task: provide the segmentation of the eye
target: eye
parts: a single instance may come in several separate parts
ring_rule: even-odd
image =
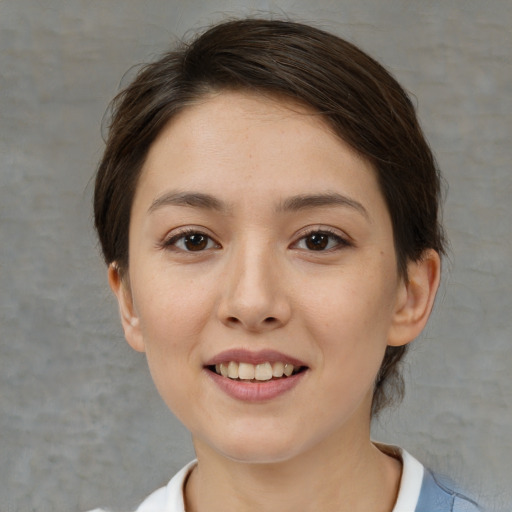
[[[322,251],[327,251],[341,247],[348,246],[348,242],[340,236],[331,232],[323,230],[317,230],[309,233],[302,237],[295,245],[295,247],[304,250],[321,252]]]
[[[189,231],[177,233],[164,242],[164,246],[167,248],[174,248],[182,251],[191,252],[199,252],[220,247],[218,243],[214,241],[211,237],[201,232],[193,230],[189,230]]]

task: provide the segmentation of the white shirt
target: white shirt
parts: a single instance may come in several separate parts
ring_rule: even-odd
[[[482,512],[481,508],[472,500],[452,488],[453,484],[425,469],[417,460],[404,450],[393,446],[378,444],[380,450],[402,460],[402,472],[397,500],[391,512]],[[188,477],[198,461],[192,461],[174,476],[166,486],[159,489],[150,495],[138,508],[135,512],[185,512],[184,503],[184,487]],[[106,512],[99,509],[89,512]]]
[[[183,492],[187,477],[198,461],[192,461],[179,471],[170,481],[166,486],[159,489],[154,492],[144,500],[142,504],[137,508],[136,512],[185,512]],[[419,462],[406,451],[398,448],[393,447],[394,451],[399,453],[403,462],[403,466],[398,497],[392,512],[414,512],[417,504],[421,489],[423,479],[424,471],[423,465]],[[101,512],[99,510],[90,512]]]

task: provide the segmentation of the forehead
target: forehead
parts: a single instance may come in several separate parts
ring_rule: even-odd
[[[196,178],[204,184],[205,180],[220,179],[230,172],[232,179],[248,179],[252,182],[263,181],[271,175],[272,179],[287,178],[289,187],[314,181],[318,186],[332,178],[338,178],[343,174],[360,173],[360,181],[375,181],[373,166],[335,134],[321,114],[301,104],[288,99],[241,92],[223,92],[204,97],[175,116],[164,128],[150,148],[143,169],[141,179],[155,178],[165,170],[168,179],[173,179],[178,183],[185,178],[194,182]]]
[[[215,141],[217,149],[229,150],[236,144],[240,149],[250,136],[253,143],[265,141],[265,136],[272,137],[278,134],[281,143],[290,136],[303,138],[328,139],[339,144],[346,145],[331,129],[324,116],[310,107],[287,97],[241,91],[222,91],[202,96],[193,103],[182,110],[165,126],[151,147],[161,144],[162,139],[188,141],[182,149],[199,148],[209,149],[208,142]],[[268,150],[276,146],[277,141],[274,137],[273,144],[268,144]]]

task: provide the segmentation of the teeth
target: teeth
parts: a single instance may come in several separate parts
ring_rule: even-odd
[[[272,375],[277,378],[282,377],[284,373],[284,363],[280,362],[277,362],[272,365]]]
[[[238,371],[238,375],[239,379],[246,380],[251,380],[255,378],[255,369],[254,365],[248,363],[244,363],[243,362],[239,363]]]
[[[293,373],[294,367],[293,365],[286,363],[284,366],[284,373],[286,376],[290,376]]]
[[[215,373],[231,379],[250,380],[267,381],[275,378],[290,377],[294,372],[295,368],[291,363],[275,362],[273,363],[267,362],[256,365],[243,362],[229,361],[228,363],[215,364]]]
[[[239,367],[238,363],[234,362],[235,361],[230,361],[228,365],[228,377],[232,379],[237,379],[239,376],[239,372],[238,374]]]
[[[255,379],[257,380],[264,381],[271,380],[273,375],[272,372],[272,366],[267,362],[262,364],[258,364],[255,368]]]

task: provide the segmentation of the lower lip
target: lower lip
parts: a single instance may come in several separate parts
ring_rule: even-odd
[[[284,394],[294,388],[304,377],[308,370],[306,370],[288,377],[266,381],[255,382],[234,380],[217,374],[209,370],[205,369],[208,375],[219,388],[225,393],[231,397],[238,400],[250,402],[260,402],[272,400]]]

